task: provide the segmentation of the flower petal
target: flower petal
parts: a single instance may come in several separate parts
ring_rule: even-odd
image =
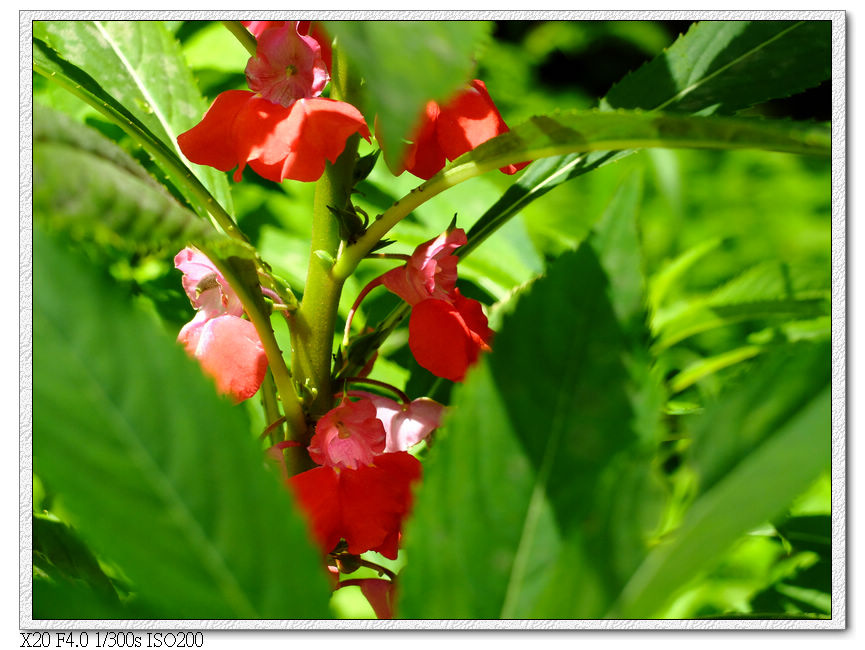
[[[255,328],[251,322],[232,315],[225,315],[207,320],[200,329],[194,354],[205,372],[215,379],[219,392],[229,395],[237,402],[245,400],[257,392],[264,378],[267,368],[267,359]]]
[[[359,466],[370,465],[374,462],[374,456],[383,452],[386,442],[386,434],[383,424],[377,417],[376,405],[370,400],[365,398],[355,402],[346,399],[319,419],[308,449],[311,459],[318,464],[338,468],[355,469]]]
[[[251,91],[234,90],[220,93],[216,98],[200,122],[194,127],[178,136],[177,142],[184,155],[192,162],[213,167],[221,171],[228,171],[240,164],[239,173],[247,160],[238,153],[233,131],[236,118],[254,95]]]
[[[462,297],[457,293],[460,307],[445,300],[430,299],[420,302],[413,307],[409,324],[409,346],[418,363],[437,376],[457,382],[462,381],[469,367],[476,362],[481,351],[488,350],[492,332],[487,325],[479,302]]]

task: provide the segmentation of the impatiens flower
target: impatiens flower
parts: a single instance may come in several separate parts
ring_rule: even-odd
[[[349,553],[358,554],[372,550],[392,559],[396,559],[401,524],[412,503],[412,484],[422,476],[420,462],[404,450],[426,436],[440,421],[443,407],[430,400],[416,400],[405,408],[393,401],[362,392],[348,394],[360,398],[356,402],[346,399],[320,419],[308,448],[311,458],[322,466],[297,474],[289,479],[289,485],[311,521],[314,536],[325,552],[330,552],[342,538],[346,541]]]
[[[319,96],[330,79],[328,70],[321,55],[321,48],[314,38],[297,33],[296,25],[286,21],[283,25],[267,29],[259,36],[256,56],[250,58],[246,68],[246,77],[251,90],[258,92],[263,98],[286,107],[298,99]],[[288,34],[290,29],[295,34]]]
[[[267,368],[267,359],[255,328],[251,322],[242,318],[243,310],[239,299],[221,274],[205,255],[195,249],[185,248],[175,256],[175,266],[184,273],[182,284],[193,306],[198,310],[196,316],[180,330],[177,341],[182,344],[189,355],[197,359],[205,372],[215,380],[219,391],[232,397],[235,402],[243,401],[257,392],[264,378]]]
[[[463,229],[455,229],[445,232],[436,238],[418,246],[404,267],[394,269],[381,276],[381,282],[391,291],[412,305],[429,298],[445,299],[454,289],[457,278],[457,268],[458,257],[452,254],[455,250],[468,242]]]
[[[456,287],[458,257],[452,253],[468,241],[463,229],[453,229],[419,246],[404,266],[389,271],[370,282],[361,292],[350,312],[346,332],[360,302],[370,290],[381,284],[410,304],[412,308],[409,324],[409,347],[417,363],[437,376],[457,382],[463,380],[468,369],[477,361],[481,352],[489,351],[494,332],[489,328],[487,319],[479,302],[463,296]]]
[[[437,376],[456,382],[464,380],[468,368],[475,364],[481,352],[488,351],[494,333],[488,326],[486,317],[479,302],[463,297],[456,288],[449,300],[428,299],[414,305],[409,322],[409,347],[418,364]]]
[[[262,177],[277,182],[287,179],[310,182],[317,180],[324,171],[326,161],[335,162],[344,149],[347,139],[356,132],[369,140],[369,130],[360,111],[350,104],[318,97],[330,79],[319,41],[298,32],[299,25],[290,21],[276,21],[275,25],[264,26],[259,33],[257,55],[251,58],[246,69],[249,86],[255,91],[231,90],[219,94],[199,124],[178,136],[178,144],[189,161],[227,171],[235,167],[234,180],[239,181],[247,164]]]
[[[338,468],[357,469],[358,464],[372,465],[374,456],[383,452],[385,447],[386,433],[383,424],[377,417],[376,406],[369,399],[356,402],[345,401],[324,415],[317,424],[315,433],[308,448],[312,460],[318,464]]]
[[[301,35],[308,35],[315,39],[319,45],[321,52],[322,58],[328,70],[331,69],[332,56],[331,41],[324,30],[320,22],[304,21],[241,21],[244,26],[258,39],[267,29],[274,27],[280,27],[288,22],[294,24],[297,32]]]
[[[369,139],[369,131],[360,112],[350,104],[323,98],[300,99],[288,107],[273,103],[249,91],[235,90],[220,93],[199,124],[178,137],[178,145],[190,161],[227,171],[235,167],[234,180],[240,181],[246,164],[263,177],[278,183],[286,179],[310,182],[316,180],[324,173],[326,159],[334,163],[344,149],[347,138],[356,132]]]
[[[431,101],[427,103],[420,125],[416,130],[410,146],[404,155],[403,168],[421,179],[428,180],[445,166],[447,161],[452,161],[486,141],[509,130],[482,81],[473,79],[469,86],[443,106]],[[527,162],[502,167],[501,171],[507,174],[513,174],[526,166]]]

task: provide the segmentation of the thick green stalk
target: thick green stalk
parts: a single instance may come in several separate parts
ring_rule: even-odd
[[[342,210],[348,206],[357,154],[359,135],[354,135],[347,140],[344,151],[334,164],[327,163],[324,174],[316,185],[314,202],[310,257],[306,285],[300,307],[293,317],[292,341],[293,349],[293,368],[295,376],[309,391],[310,398],[307,409],[311,419],[317,419],[332,407],[333,397],[331,370],[335,325],[340,296],[345,277],[337,277],[332,272],[332,260],[336,258],[341,244],[339,222],[331,209]],[[334,51],[334,67],[332,73],[331,97],[343,101],[354,101],[358,90],[346,73],[346,63],[337,46]]]

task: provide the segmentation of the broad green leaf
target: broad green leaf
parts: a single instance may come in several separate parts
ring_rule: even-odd
[[[773,261],[757,265],[717,289],[706,297],[660,310],[653,316],[652,327],[658,338],[654,349],[660,351],[698,333],[746,320],[761,319],[808,319],[829,315],[829,296],[822,274],[814,269],[795,268],[781,262]]]
[[[110,284],[57,241],[35,229],[34,340],[34,458],[43,480],[61,494],[80,534],[98,554],[116,563],[130,577],[139,599],[164,618],[327,618],[328,591],[318,554],[309,543],[306,528],[291,506],[291,498],[272,472],[267,470],[258,445],[250,436],[244,410],[218,397],[199,367],[149,317],[133,309]]]
[[[506,315],[494,349],[456,390],[452,414],[431,450],[414,513],[405,533],[408,564],[401,575],[400,615],[409,618],[458,618],[589,617],[601,614],[640,560],[645,540],[657,517],[648,460],[634,431],[638,415],[632,402],[626,344],[607,296],[609,285],[590,244],[563,256],[521,296],[514,311]]]
[[[412,130],[420,121],[426,103],[431,100],[444,103],[470,79],[475,51],[488,34],[490,24],[481,21],[338,21],[326,23],[326,30],[337,38],[337,49],[342,50],[366,82],[367,105],[364,112],[371,127],[375,123],[387,164],[393,169],[399,165],[404,147],[403,140],[411,137]]]
[[[75,122],[63,114],[37,105],[34,115],[34,152],[33,156],[34,212],[37,218],[69,232],[78,241],[92,241],[124,250],[144,251],[169,246],[181,247],[188,242],[202,240],[216,235],[215,231],[194,213],[182,206],[133,159],[113,143],[94,130]]]
[[[829,79],[830,23],[770,21],[751,23],[720,21],[706,21],[696,25],[658,57],[617,84],[601,102],[601,108],[615,107],[649,110],[665,109],[710,114],[721,108],[732,111],[754,103],[786,96]],[[633,151],[562,155],[533,163],[496,203],[491,206],[477,222],[470,233],[470,241],[480,241],[501,223],[513,217],[525,206],[560,184],[634,152]],[[790,72],[786,74],[775,74],[782,69]]]
[[[177,145],[177,136],[197,124],[208,109],[173,35],[161,21],[35,21],[33,34],[44,41],[70,63],[82,69],[123,106],[180,159],[188,163]],[[231,195],[225,174],[209,167],[194,165],[193,172],[228,212],[232,211]]]
[[[646,618],[656,616],[677,590],[709,568],[719,555],[749,530],[778,515],[823,472],[828,468],[830,459],[830,392],[827,386],[823,391],[805,403],[795,415],[781,426],[762,437],[762,441],[692,505],[679,528],[663,543],[654,548],[628,583],[617,602],[606,615],[618,618]]]
[[[131,112],[103,89],[95,80],[82,70],[66,61],[56,52],[39,39],[33,38],[34,71],[53,81],[85,101],[118,126],[145,150],[160,166],[174,186],[179,190],[201,216],[210,216],[225,232],[238,239],[245,239],[237,229],[232,218],[180,159],[173,150],[155,135]]]

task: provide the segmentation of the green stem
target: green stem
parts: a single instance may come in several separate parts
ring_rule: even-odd
[[[348,207],[360,135],[355,134],[348,139],[343,152],[334,164],[327,163],[324,174],[316,184],[314,202],[310,257],[307,280],[301,305],[293,317],[294,327],[292,331],[293,367],[295,374],[314,395],[307,408],[311,418],[316,419],[332,408],[333,398],[331,380],[331,370],[335,325],[341,291],[346,278],[334,276],[330,265],[323,260],[336,258],[341,243],[338,220],[331,209],[341,210]],[[358,90],[346,73],[346,62],[338,47],[334,51],[334,63],[332,74],[331,98],[352,102]]]
[[[281,351],[275,338],[269,316],[260,310],[257,302],[229,265],[220,260],[216,254],[202,247],[202,251],[220,272],[237,295],[246,313],[256,329],[267,357],[271,372],[282,401],[291,440],[306,440],[306,420],[294,387],[291,375],[286,365]]]
[[[257,50],[257,42],[255,38],[240,21],[220,21],[237,39],[252,56],[256,56]]]
[[[270,425],[282,419],[278,406],[276,388],[272,374],[268,369],[261,387],[261,392],[262,402],[265,414],[266,422]],[[285,440],[283,427],[279,424],[270,429],[269,434],[270,446],[274,445]]]

